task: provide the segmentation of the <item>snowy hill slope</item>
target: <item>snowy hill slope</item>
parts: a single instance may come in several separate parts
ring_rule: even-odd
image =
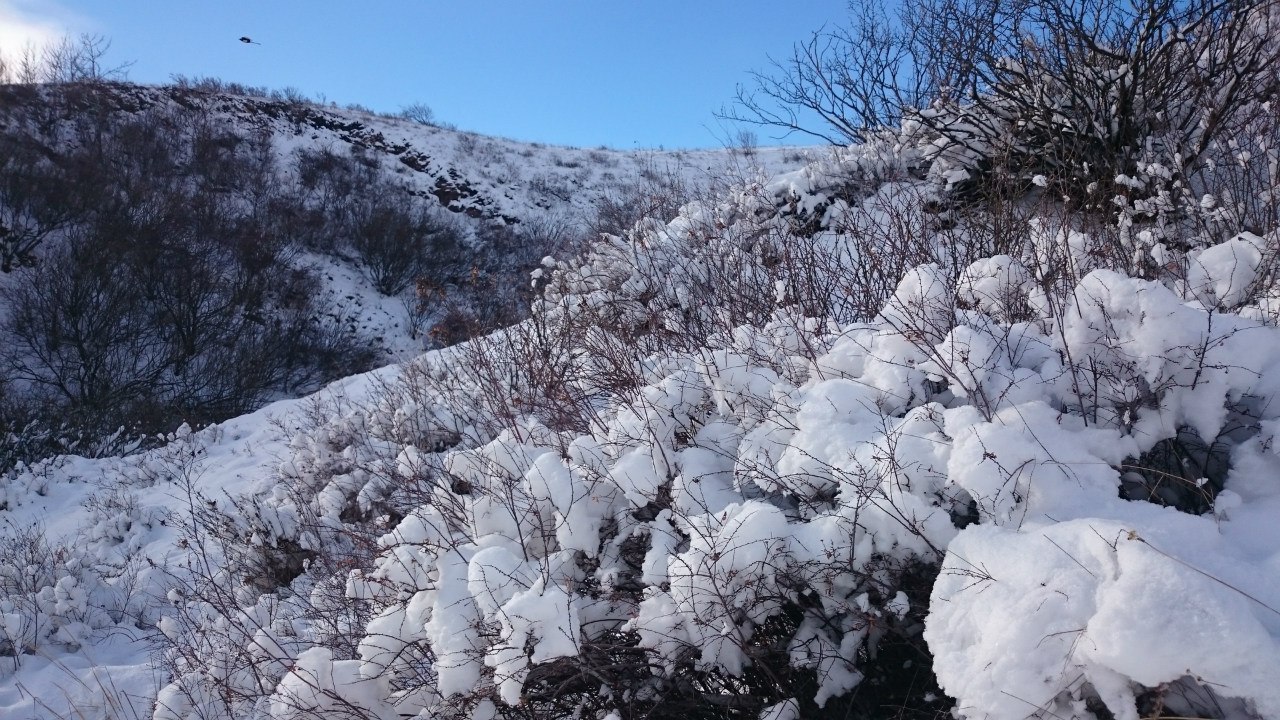
[[[786,174],[740,185],[541,266],[533,316],[507,329],[194,433],[178,433],[153,451],[112,459],[57,458],[4,476],[0,617],[12,651],[0,660],[0,708],[12,716],[130,716],[112,703],[158,718],[475,718],[880,717],[887,707],[907,717],[1026,718],[1277,717],[1280,650],[1280,332],[1277,326],[1276,238],[1213,225],[1160,226],[1135,212],[1084,230],[1056,203],[1034,196],[998,217],[948,200],[949,159],[932,136],[907,129]]]
[[[767,174],[798,168],[810,152],[802,148],[765,147],[733,150],[589,149],[551,146],[492,137],[359,110],[316,104],[306,100],[243,95],[189,87],[99,83],[78,99],[75,88],[2,87],[6,122],[30,122],[49,114],[84,112],[89,107],[102,107],[122,116],[169,106],[210,112],[217,122],[243,134],[268,133],[281,159],[302,148],[358,148],[378,158],[385,167],[420,194],[433,196],[448,209],[474,217],[518,223],[553,217],[578,219],[593,211],[602,197],[645,176],[673,176],[696,188],[706,188],[711,180],[749,174],[759,167]]]
[[[799,151],[778,149],[685,152],[585,150],[508,141],[276,95],[233,94],[208,84],[155,87],[99,82],[38,86],[0,85],[0,363],[10,370],[0,381],[0,428],[36,438],[13,454],[0,450],[0,467],[84,438],[83,453],[122,426],[152,433],[221,420],[279,398],[310,392],[329,380],[417,354],[519,319],[528,313],[528,274],[544,256],[590,239],[602,229],[619,230],[649,207],[671,206],[737,178],[803,162]]]
[[[277,164],[286,171],[285,183],[300,181],[292,164],[299,153],[357,154],[374,162],[389,181],[466,219],[473,238],[482,224],[548,226],[574,239],[588,234],[588,225],[606,201],[622,202],[636,188],[664,186],[690,196],[758,172],[771,174],[801,166],[811,150],[773,147],[725,150],[630,150],[566,148],[489,137],[392,117],[280,97],[241,95],[192,87],[97,83],[87,86],[0,86],[0,127],[17,131],[38,127],[57,135],[59,126],[76,117],[103,113],[116,123],[151,113],[173,111],[193,113],[220,131],[248,138],[267,138]],[[357,259],[341,253],[321,253],[306,258],[323,282],[322,294],[334,320],[379,348],[387,360],[407,357],[422,348],[420,333],[401,298],[383,297],[371,287]],[[65,151],[54,142],[42,151],[54,158]],[[477,245],[476,253],[490,252]]]
[[[97,585],[63,583],[60,617],[78,617],[71,623],[42,627],[21,616],[42,600],[34,596],[25,603],[6,602],[4,641],[9,654],[0,691],[0,715],[13,718],[73,716],[82,711],[86,717],[147,717],[159,675],[151,663],[157,591],[171,584],[188,548],[181,518],[190,514],[198,493],[216,503],[241,494],[264,492],[265,463],[288,455],[289,437],[307,425],[306,414],[323,397],[339,402],[363,402],[375,379],[395,372],[391,369],[365,377],[335,382],[316,397],[278,402],[252,414],[194,433],[184,428],[168,438],[166,446],[141,455],[93,460],[66,456],[6,477],[3,487],[5,558],[14,574],[6,575],[7,583],[41,583],[50,572],[67,578],[90,566],[93,575],[105,581]],[[14,656],[12,643],[21,637],[44,635],[55,632],[54,644]],[[29,538],[36,552],[19,564],[14,538]],[[83,543],[87,553],[70,559],[63,549],[70,543]],[[126,577],[128,587],[116,587]]]

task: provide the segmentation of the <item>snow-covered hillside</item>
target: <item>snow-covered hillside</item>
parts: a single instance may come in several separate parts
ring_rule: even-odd
[[[226,419],[276,399],[312,391],[328,380],[397,361],[522,318],[528,312],[528,274],[543,256],[582,244],[603,230],[619,231],[646,212],[669,213],[683,201],[744,178],[804,163],[804,151],[773,148],[696,151],[586,150],[514,142],[275,95],[231,94],[225,86],[148,86],[98,82],[0,86],[0,363],[8,369],[0,381],[0,428],[27,438],[0,451],[0,466],[82,440],[82,453],[123,426],[131,433],[168,431],[184,420],[199,424]]]
[[[558,218],[579,219],[594,211],[600,199],[644,177],[674,177],[697,189],[762,170],[767,174],[799,168],[814,151],[806,148],[764,147],[701,150],[629,149],[561,147],[486,136],[402,118],[294,99],[239,95],[190,87],[102,83],[93,87],[91,100],[76,97],[74,89],[3,86],[4,123],[38,122],[47,114],[84,112],[87,105],[101,106],[122,117],[158,108],[174,107],[207,111],[219,124],[245,135],[267,132],[281,159],[301,149],[342,149],[353,147],[367,151],[421,195],[432,195],[452,211],[479,218],[500,219],[515,223]]]
[[[785,174],[741,184],[536,270],[539,299],[526,322],[194,433],[181,431],[149,452],[98,460],[61,456],[3,478],[0,604],[9,653],[0,659],[0,710],[8,717],[296,718],[499,717],[877,717],[889,707],[905,717],[1009,718],[1280,717],[1280,657],[1280,349],[1274,268],[1279,238],[1230,228],[1207,199],[1199,232],[1185,232],[1120,206],[1117,225],[1081,229],[1054,199],[1032,197],[998,218],[946,202],[955,157],[932,135],[912,127]]]
[[[896,5],[854,0],[846,26],[821,29],[737,93],[746,121],[794,130],[813,117],[853,144],[809,157],[782,149],[693,153],[550,148],[492,139],[206,80],[153,89],[101,81],[94,39],[45,58],[57,86],[0,86],[0,638],[0,717],[175,720],[1270,720],[1280,717],[1280,93],[1280,2],[916,2]]]
[[[461,216],[480,221],[514,225],[553,224],[581,234],[606,200],[621,200],[631,188],[674,186],[692,196],[757,173],[771,174],[800,167],[816,151],[802,148],[766,147],[713,150],[569,148],[497,138],[363,111],[311,103],[305,100],[239,95],[192,87],[102,83],[89,88],[4,86],[0,126],[11,128],[52,124],[88,112],[106,112],[118,122],[153,111],[178,110],[198,113],[208,122],[243,137],[266,136],[282,168],[302,152],[360,153],[375,160],[388,177]],[[326,283],[327,302],[346,324],[381,346],[391,358],[401,358],[422,347],[399,298],[379,298],[349,257],[312,257]],[[46,151],[55,156],[62,150],[55,146]]]

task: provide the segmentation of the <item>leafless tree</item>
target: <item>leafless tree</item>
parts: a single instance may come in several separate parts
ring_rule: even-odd
[[[62,83],[87,83],[123,80],[133,62],[110,63],[107,59],[111,46],[110,40],[103,35],[85,33],[77,36],[65,35],[61,39],[41,46],[29,43],[7,62],[0,61],[0,82],[15,82],[23,84]]]
[[[258,140],[211,127],[198,111],[160,110],[119,118],[83,111],[55,129],[69,144],[57,153],[53,137],[4,133],[0,147],[16,149],[0,163],[0,221],[8,230],[0,240],[0,257],[13,275],[5,282],[0,361],[5,377],[24,389],[14,403],[39,406],[53,429],[66,422],[69,433],[95,436],[125,425],[147,432],[167,430],[184,421],[199,424],[249,411],[269,394],[309,388],[316,382],[372,363],[369,353],[345,336],[333,336],[321,319],[307,271],[287,266],[297,200],[280,193],[269,149]]]
[[[728,118],[839,143],[858,142],[866,131],[898,123],[905,115],[920,118],[933,130],[990,160],[998,156],[1006,167],[1029,167],[1053,176],[1101,175],[1132,171],[1138,155],[1152,148],[1177,159],[1175,173],[1187,174],[1246,111],[1277,94],[1279,4],[1274,0],[1059,0],[908,0],[892,15],[880,3],[853,0],[848,25],[814,33],[768,71],[752,73],[753,85],[739,89],[736,104],[722,112]]]
[[[970,106],[958,112],[923,113],[926,122],[950,139],[1003,162],[1005,171],[1015,174],[1041,173],[1066,195],[1079,195],[1093,181],[1102,200],[1110,200],[1116,177],[1138,175],[1140,161],[1157,161],[1168,169],[1165,186],[1185,181],[1199,170],[1214,144],[1231,137],[1232,128],[1255,113],[1280,90],[1280,42],[1276,41],[1280,4],[1272,0],[1238,2],[1231,0],[1143,0],[1131,3],[1112,0],[1056,0],[1031,4],[1018,22],[1026,37],[1008,57],[975,66],[980,91],[967,100]]]
[[[935,99],[965,94],[977,88],[986,65],[1014,45],[1016,21],[1026,3],[991,0],[907,0],[893,12],[880,2],[853,0],[849,5],[850,14],[846,25],[822,28],[794,46],[790,57],[770,59],[770,69],[752,72],[750,83],[738,87],[735,102],[719,113],[724,119],[772,128],[786,135],[797,133],[835,144],[861,142],[866,132],[897,124],[906,112],[927,105]]]

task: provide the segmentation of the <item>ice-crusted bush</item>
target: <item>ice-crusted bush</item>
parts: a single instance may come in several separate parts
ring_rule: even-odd
[[[345,531],[340,516],[348,519],[358,505],[350,493],[368,482],[357,465],[351,432],[332,438],[333,427],[314,419],[323,412],[341,416],[342,404],[336,399],[323,404],[316,399],[307,433],[296,427],[279,427],[278,432],[292,434],[289,457],[275,467],[260,496],[204,493],[197,488],[207,468],[200,449],[208,437],[188,445],[187,452],[151,456],[149,474],[181,499],[186,507],[167,519],[180,531],[179,546],[187,550],[184,560],[164,567],[166,592],[157,625],[163,660],[171,681],[159,690],[155,718],[240,717],[264,703],[305,651],[317,646],[350,650],[351,634],[367,617],[361,604],[349,601],[331,579],[340,569],[360,563],[361,545],[358,533]]]
[[[472,710],[527,705],[551,712],[578,702],[626,707],[631,712],[675,713],[721,694],[738,713],[779,692],[769,674],[757,675],[749,660],[794,633],[805,614],[800,596],[821,607],[820,593],[802,591],[814,580],[845,585],[829,613],[852,612],[847,630],[853,634],[880,615],[890,629],[909,612],[908,599],[893,587],[895,561],[886,552],[901,542],[905,556],[930,552],[930,542],[917,539],[931,520],[945,534],[951,523],[936,497],[889,521],[879,558],[875,541],[860,546],[865,562],[880,567],[881,579],[869,570],[846,573],[854,506],[800,543],[784,538],[788,517],[802,497],[815,513],[836,503],[770,487],[778,472],[755,461],[737,484],[730,442],[747,427],[761,423],[772,400],[753,395],[777,382],[772,369],[754,368],[741,355],[726,352],[678,361],[639,390],[636,399],[604,414],[605,425],[596,436],[552,431],[532,420],[475,448],[447,453],[430,503],[420,506],[379,542],[386,552],[374,571],[353,576],[348,590],[385,606],[359,649],[368,674],[423,677],[418,665],[431,658],[437,682],[402,693],[401,702]],[[787,687],[831,685],[827,697],[855,682],[851,668],[829,683],[816,668],[851,666],[863,642],[850,635],[841,661],[835,640],[819,627],[809,627],[810,645],[792,665],[782,660]],[[864,484],[866,523],[880,516],[875,503],[884,471],[871,465],[844,474],[816,460],[832,487],[844,482]],[[600,699],[598,681],[567,694],[555,688],[567,677],[599,671],[609,675],[617,686]],[[740,616],[747,603],[725,596],[734,592],[751,592],[757,610]],[[778,584],[751,583],[767,568]],[[896,614],[883,614],[876,605],[893,601]],[[818,390],[815,405],[828,403],[827,389]],[[826,611],[814,606],[812,624]],[[926,483],[920,489],[926,495],[938,489]],[[724,635],[724,621],[738,630]]]

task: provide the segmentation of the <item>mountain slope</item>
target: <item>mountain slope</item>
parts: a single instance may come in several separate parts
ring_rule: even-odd
[[[672,176],[693,187],[706,187],[710,181],[763,169],[768,174],[798,167],[805,159],[805,149],[765,147],[742,150],[632,150],[568,148],[496,138],[364,111],[315,104],[305,99],[240,95],[191,87],[99,83],[81,87],[36,87],[11,85],[0,88],[4,109],[0,119],[10,125],[56,123],[59,118],[90,111],[126,115],[173,106],[210,114],[214,121],[244,134],[267,133],[281,159],[301,148],[359,149],[367,152],[419,194],[433,196],[447,209],[473,217],[517,223],[555,217],[581,219],[595,210],[600,198],[646,176]]]
[[[5,377],[0,379],[0,427],[26,439],[0,462],[40,456],[78,438],[85,453],[124,426],[130,434],[168,431],[184,421],[199,424],[220,420],[278,398],[315,390],[323,382],[465,338],[528,314],[528,273],[545,257],[606,230],[619,232],[648,208],[673,208],[726,179],[801,161],[796,151],[627,152],[546,147],[496,139],[292,99],[243,95],[183,86],[147,87],[116,83],[0,87],[0,285],[6,309],[0,316]]]
[[[6,549],[37,545],[35,583],[7,577],[6,633],[31,648],[14,654],[13,682],[0,706],[19,717],[46,713],[31,694],[90,715],[127,696],[156,717],[457,717],[876,717],[888,706],[911,716],[1137,718],[1153,709],[1180,715],[1262,719],[1280,713],[1272,672],[1280,665],[1280,539],[1271,520],[1279,510],[1280,346],[1269,260],[1279,253],[1276,235],[1177,236],[1192,248],[1180,253],[1143,236],[1166,263],[1144,278],[1116,234],[1082,232],[1036,203],[1000,219],[953,203],[930,172],[936,138],[904,131],[763,183],[746,183],[541,267],[533,316],[505,329],[195,433],[180,432],[149,452],[103,460],[62,457],[5,476]]]

